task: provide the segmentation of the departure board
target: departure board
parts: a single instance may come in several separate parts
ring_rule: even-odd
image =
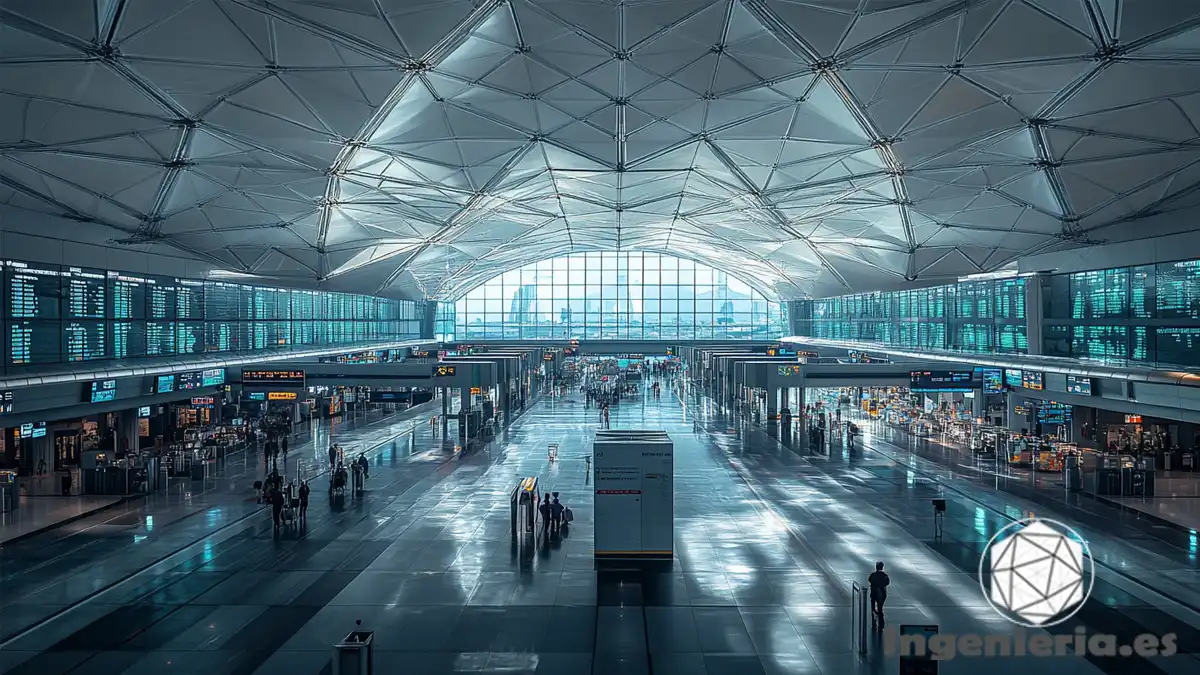
[[[1166,319],[1180,318],[1191,319],[1200,319],[1200,260],[1183,262],[1159,264],[1156,271],[1155,287],[1156,303],[1159,318]]]
[[[164,280],[152,280],[146,289],[147,300],[146,315],[149,320],[174,320],[176,316],[176,287],[171,282]]]
[[[66,361],[73,362],[90,361],[111,358],[108,347],[107,332],[108,322],[93,320],[63,321],[62,328],[62,350]]]
[[[994,297],[995,317],[1001,319],[1026,319],[1025,294],[1026,278],[1014,278],[1012,279],[1003,279],[995,281]]]
[[[238,287],[239,299],[239,314],[237,318],[244,321],[249,321],[260,317],[256,317],[256,308],[260,299],[261,298],[257,297],[270,289],[256,289],[255,287],[242,285]]]
[[[104,271],[78,268],[68,268],[62,275],[62,285],[64,296],[64,317],[68,319],[105,319],[107,315],[107,277]]]
[[[180,355],[196,354],[205,353],[205,343],[204,338],[205,326],[204,322],[194,321],[185,322],[181,321],[176,324],[176,353]]]
[[[146,336],[146,321],[113,321],[111,324],[113,345],[112,354],[113,358],[120,359],[138,357],[147,353]]]
[[[221,282],[208,282],[204,288],[204,320],[209,321],[235,321],[239,318],[240,296],[240,286],[235,284],[229,284]]]
[[[1130,306],[1129,295],[1129,268],[1119,268],[1076,273],[1071,275],[1072,318],[1077,319],[1102,318],[1114,318],[1128,316]]]
[[[175,288],[176,302],[176,318],[181,321],[203,321],[205,307],[204,303],[205,289],[203,282],[177,279]]]
[[[1124,326],[1072,326],[1071,356],[1075,358],[1090,358],[1104,360],[1123,360],[1129,357],[1129,341],[1128,328]]]
[[[224,321],[216,322],[210,321],[205,323],[204,343],[206,350],[223,352],[236,351],[242,347],[239,339],[241,331],[246,325],[235,321]]]
[[[1130,291],[1130,304],[1131,316],[1136,319],[1146,319],[1155,318],[1155,288],[1156,284],[1155,275],[1155,267],[1151,265],[1132,267],[1129,275]]]
[[[61,324],[57,321],[31,320],[9,320],[7,324],[8,346],[8,364],[17,366],[56,363],[61,360]]]
[[[7,315],[12,318],[29,319],[56,319],[61,316],[60,307],[62,303],[62,296],[60,272],[55,268],[48,266],[29,265],[11,261],[6,263],[6,280],[5,289],[7,297],[6,305]]]
[[[141,277],[122,275],[109,271],[108,276],[109,287],[108,291],[111,307],[108,318],[117,319],[138,320],[146,318],[148,302],[147,289],[150,281]]]
[[[948,392],[969,392],[973,390],[973,372],[969,370],[960,371],[910,371],[910,391],[916,393],[921,392],[925,393]]]
[[[176,334],[175,321],[150,321],[145,323],[145,344],[147,356],[159,356],[175,354]]]
[[[1200,327],[1158,327],[1156,331],[1156,359],[1159,363],[1183,366],[1195,366],[1200,365]]]

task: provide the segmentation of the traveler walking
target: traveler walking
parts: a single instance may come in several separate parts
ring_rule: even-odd
[[[285,501],[282,490],[276,485],[271,489],[270,497],[274,527],[277,532],[281,526],[281,516]]]
[[[551,533],[555,534],[560,531],[564,508],[557,496],[555,496],[550,506],[551,524]]]
[[[307,509],[308,509],[310,493],[310,488],[307,481],[303,481],[299,489],[299,518],[302,522],[306,522]]]
[[[288,440],[285,435],[280,441],[283,460],[286,465],[288,451],[289,447]]]
[[[551,507],[551,498],[549,493],[545,493],[543,501],[539,505],[539,512],[542,519],[542,525],[543,533],[548,532],[550,528],[552,512]]]
[[[872,614],[872,623],[882,628],[884,624],[884,605],[887,595],[887,588],[890,583],[890,578],[884,571],[884,562],[876,562],[876,570],[868,577]]]

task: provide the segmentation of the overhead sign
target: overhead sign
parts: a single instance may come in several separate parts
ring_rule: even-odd
[[[434,377],[450,377],[456,375],[456,366],[450,365],[439,365],[434,370]]]
[[[1086,396],[1092,396],[1092,378],[1072,376],[1068,375],[1066,379],[1067,388],[1066,392]]]
[[[994,394],[1003,393],[1004,389],[1004,372],[1002,368],[976,367],[974,371],[976,378],[985,394]]]
[[[471,387],[469,391],[469,393],[473,395],[477,395],[482,394],[482,389],[479,387]]]
[[[223,385],[225,382],[225,368],[203,370],[201,374],[202,384],[203,387]]]
[[[272,401],[293,401],[297,399],[297,392],[286,391],[288,392],[268,392],[267,396],[267,400]]]
[[[1036,371],[1029,371],[1027,370],[1022,372],[1022,386],[1027,389],[1039,391],[1044,389],[1043,380],[1043,373]]]
[[[959,393],[972,391],[972,371],[910,371],[910,391],[917,393]]]
[[[1130,415],[1126,414],[1125,417],[1125,424],[1142,424],[1143,420],[1142,415]]]
[[[430,351],[426,350],[415,350],[410,353],[411,358],[422,359],[432,358],[434,354]]]
[[[175,375],[163,375],[156,378],[155,394],[171,393],[175,391]]]
[[[212,407],[215,405],[215,401],[214,397],[193,397],[190,404],[194,407]]]
[[[97,381],[91,383],[89,391],[89,399],[91,403],[110,402],[115,400],[115,393],[117,381],[113,380]]]
[[[303,388],[306,382],[306,374],[304,370],[243,370],[241,379],[244,386],[277,386]]]
[[[180,391],[185,391],[202,388],[203,384],[203,376],[201,371],[195,371],[193,372],[187,372],[178,374],[176,380],[176,389]]]
[[[151,410],[150,406],[146,406],[138,408],[138,418],[147,418],[151,416]]]
[[[402,403],[408,403],[411,399],[411,393],[407,391],[390,391],[372,390],[369,397],[371,402]]]
[[[266,401],[266,392],[252,392],[248,394],[248,399],[254,401]]]
[[[547,353],[543,355],[543,360],[548,362],[554,360],[554,355],[550,353]]]
[[[1005,382],[1006,386],[1015,388],[1022,387],[1023,373],[1021,369],[1010,369],[1005,369]]]
[[[778,375],[786,377],[800,375],[802,372],[802,366],[798,365],[777,366]]]
[[[0,414],[11,413],[13,410],[14,392],[10,390],[0,393]]]

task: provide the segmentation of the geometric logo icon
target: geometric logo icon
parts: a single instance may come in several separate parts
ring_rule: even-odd
[[[1068,619],[1081,608],[1091,592],[1094,581],[1094,566],[1085,540],[1073,529],[1056,521],[1043,519],[1027,519],[1012,523],[999,531],[989,542],[981,559],[979,579],[986,599],[997,612],[1012,622],[1031,628],[1052,626]]]

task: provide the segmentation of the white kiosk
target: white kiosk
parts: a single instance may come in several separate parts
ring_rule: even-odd
[[[595,469],[595,523],[594,554],[597,559],[670,559],[673,555],[673,442],[663,430],[599,430],[596,435],[593,452]]]

